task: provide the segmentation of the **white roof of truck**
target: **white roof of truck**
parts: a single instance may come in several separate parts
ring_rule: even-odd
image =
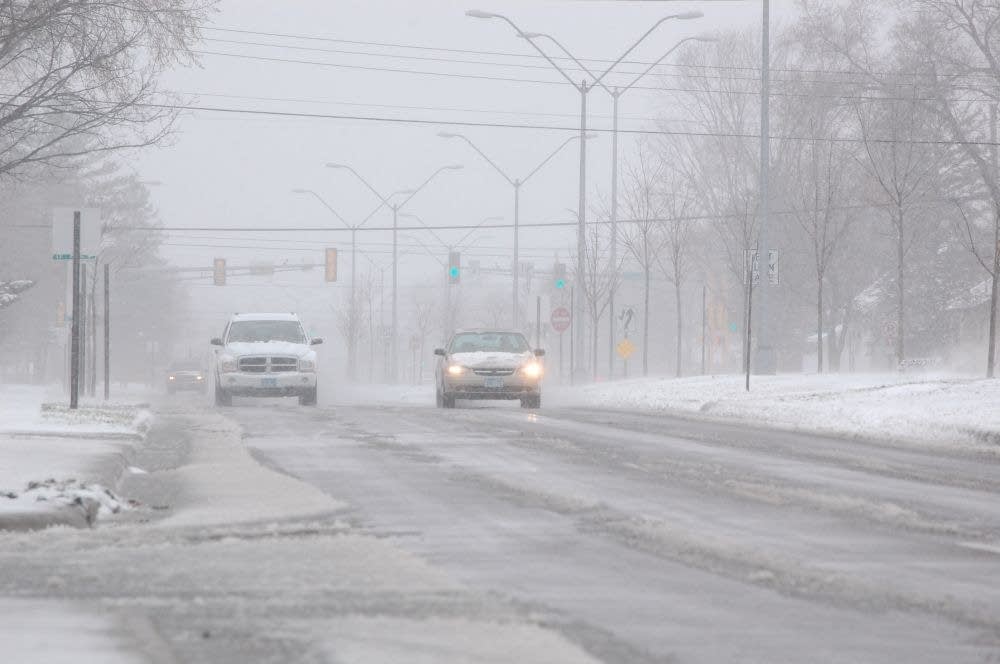
[[[238,313],[231,316],[231,321],[299,321],[298,315],[291,313]]]

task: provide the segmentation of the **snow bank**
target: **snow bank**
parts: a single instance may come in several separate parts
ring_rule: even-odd
[[[2,386],[0,390],[0,530],[33,528],[59,524],[86,527],[99,518],[128,508],[128,504],[106,487],[113,486],[124,469],[135,445],[141,441],[152,420],[149,410],[143,405],[134,403],[89,401],[82,404],[80,409],[71,411],[66,404],[48,401],[47,389],[34,386]]]
[[[876,438],[938,446],[963,446],[1000,451],[1000,380],[973,379],[951,375],[875,374],[843,374],[839,375],[788,375],[751,377],[751,392],[745,392],[743,376],[733,375],[684,378],[680,379],[658,378],[638,379],[561,389],[550,395],[549,404],[603,407],[692,413],[700,416],[742,420],[761,425],[866,438]]]

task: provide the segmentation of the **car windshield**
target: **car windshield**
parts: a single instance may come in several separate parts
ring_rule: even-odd
[[[307,342],[301,326],[296,320],[258,320],[256,321],[238,321],[231,324],[228,340],[229,343],[240,342],[287,342],[301,344]]]
[[[175,361],[170,366],[171,371],[201,371],[201,366],[200,362],[187,360],[188,361]]]
[[[529,347],[523,335],[519,333],[506,333],[485,332],[481,333],[463,333],[456,335],[452,341],[450,348],[450,353],[485,352],[501,352],[522,353],[528,351]]]

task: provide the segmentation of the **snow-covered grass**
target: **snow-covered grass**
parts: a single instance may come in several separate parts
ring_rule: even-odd
[[[939,446],[963,446],[1000,452],[1000,381],[941,374],[844,374],[814,375],[752,376],[750,393],[744,391],[744,376],[734,375],[683,378],[657,378],[635,379],[554,390],[548,401],[549,405],[578,405],[694,414],[705,417],[739,420],[767,426]]]
[[[106,487],[114,483],[131,449],[150,426],[151,416],[145,405],[121,400],[108,403],[84,400],[79,410],[71,411],[66,403],[54,400],[58,395],[43,387],[20,385],[0,385],[0,526],[25,527],[37,516],[39,524],[64,522],[91,523],[100,516],[118,512],[128,506]]]

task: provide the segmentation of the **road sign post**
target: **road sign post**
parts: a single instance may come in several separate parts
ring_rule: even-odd
[[[108,400],[110,391],[110,299],[109,266],[106,262],[103,267],[104,275],[104,296],[103,300],[104,308],[104,365],[103,378],[104,400]]]

